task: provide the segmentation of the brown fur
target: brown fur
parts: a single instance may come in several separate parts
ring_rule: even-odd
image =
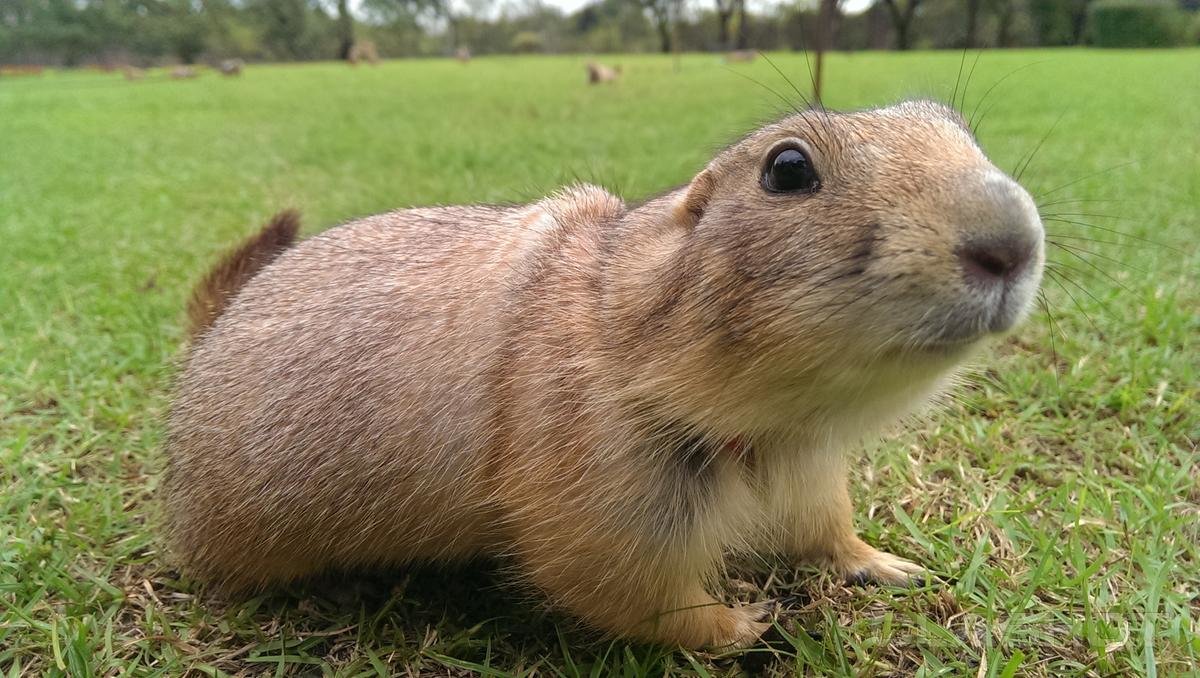
[[[223,313],[231,298],[255,275],[294,243],[299,227],[299,216],[297,212],[289,210],[278,213],[256,234],[225,255],[195,288],[188,302],[189,336],[194,338],[210,327],[217,317]]]
[[[361,62],[365,61],[374,66],[379,64],[381,60],[374,41],[356,41],[352,46],[347,58],[348,62],[352,65],[356,65]]]
[[[589,62],[585,66],[588,76],[588,80],[589,84],[597,84],[615,82],[620,76],[622,71],[620,66],[612,67],[606,65],[593,62]]]
[[[990,164],[952,111],[932,103],[912,102],[885,109],[843,114],[808,111],[757,130],[718,155],[687,185],[632,209],[600,188],[580,186],[522,207],[455,207],[403,210],[348,223],[289,249],[251,278],[192,349],[171,414],[165,496],[172,553],[189,574],[230,591],[262,588],[327,570],[459,559],[483,553],[511,559],[520,575],[564,608],[606,632],[691,647],[747,645],[766,628],[766,605],[726,607],[707,592],[728,553],[763,551],[824,565],[845,576],[901,584],[921,568],[867,545],[854,534],[844,450],[928,401],[976,346],[1020,319],[1041,271],[1040,223],[1030,197]],[[963,242],[1005,236],[1037,247],[1028,268],[1003,288],[974,286],[958,253]],[[785,142],[807,146],[823,183],[811,194],[767,194],[759,183],[772,149]]]

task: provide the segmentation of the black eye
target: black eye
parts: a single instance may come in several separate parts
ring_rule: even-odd
[[[793,147],[788,147],[775,152],[768,163],[762,179],[762,185],[767,191],[776,193],[795,192],[811,193],[819,188],[820,182],[810,159],[804,151]]]

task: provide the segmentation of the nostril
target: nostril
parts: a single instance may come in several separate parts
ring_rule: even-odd
[[[1001,254],[982,249],[970,250],[965,253],[966,263],[971,268],[978,269],[977,273],[990,275],[996,277],[1003,277],[1011,268],[1009,262],[1002,258]]]
[[[1014,240],[999,240],[968,243],[961,247],[958,254],[965,276],[970,280],[987,283],[1011,279],[1023,267],[1029,257],[1029,248]]]

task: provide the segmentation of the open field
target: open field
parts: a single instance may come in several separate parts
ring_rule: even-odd
[[[854,485],[860,527],[869,542],[926,564],[940,580],[912,590],[847,586],[813,570],[775,566],[744,573],[729,598],[793,597],[778,621],[787,643],[737,656],[678,652],[602,640],[502,583],[487,564],[450,571],[414,569],[227,603],[209,599],[159,560],[154,501],[172,369],[182,350],[182,311],[187,290],[215,255],[283,206],[298,207],[310,233],[352,217],[412,204],[529,200],[575,179],[599,182],[633,200],[686,181],[718,146],[779,111],[780,100],[739,72],[786,93],[788,86],[763,60],[726,69],[715,56],[685,56],[677,73],[665,57],[621,57],[626,77],[612,86],[586,87],[581,57],[389,62],[374,68],[327,64],[251,67],[241,79],[123,81],[119,75],[69,73],[0,81],[0,670],[8,675],[237,673],[375,675],[717,675],[742,669],[818,675],[1200,675],[1200,286],[1200,85],[1200,50],[1129,52],[1050,51],[984,53],[965,96],[969,113],[990,86],[980,140],[1001,167],[1012,168],[1052,129],[1022,179],[1043,205],[1054,264],[1045,284],[1049,308],[988,355],[980,375],[948,405],[865,450]],[[830,59],[828,104],[865,107],[912,95],[950,97],[961,61],[958,53],[836,55]],[[797,82],[808,81],[802,56],[774,57]]]

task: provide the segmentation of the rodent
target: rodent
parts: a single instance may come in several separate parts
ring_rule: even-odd
[[[935,102],[911,101],[884,108],[845,113],[808,110],[762,127],[720,152],[687,184],[632,208],[599,187],[575,186],[531,205],[407,209],[356,220],[295,244],[296,216],[285,213],[221,263],[198,288],[191,308],[194,338],[170,413],[165,502],[170,551],[187,574],[227,591],[253,590],[322,572],[493,555],[512,560],[519,575],[563,608],[608,634],[694,648],[751,645],[768,625],[769,603],[726,607],[706,591],[729,552],[768,552],[822,565],[846,577],[901,584],[922,568],[866,544],[854,534],[845,449],[912,411],[943,389],[966,357],[1027,314],[1043,268],[1043,227],[1030,194],[988,161],[958,113]]]
[[[603,83],[615,82],[620,76],[623,68],[619,65],[612,67],[594,62],[588,62],[585,66],[588,76],[588,82],[593,85]]]

